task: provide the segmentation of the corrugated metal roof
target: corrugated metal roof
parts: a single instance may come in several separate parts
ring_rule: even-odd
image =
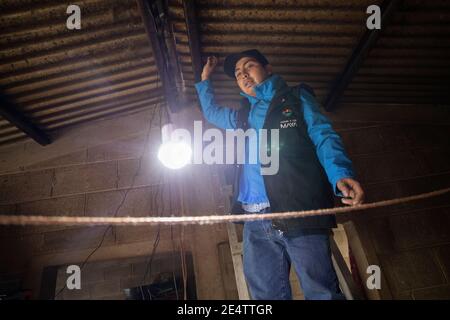
[[[337,1],[315,0],[293,1],[250,0],[244,1],[196,0],[200,30],[202,56],[215,55],[219,57],[219,65],[228,53],[257,48],[265,54],[274,67],[274,71],[280,74],[292,85],[305,82],[311,85],[322,103],[328,93],[335,78],[343,69],[355,46],[366,29],[366,8],[372,4],[381,5],[382,1]],[[450,1],[405,0],[400,10],[395,13],[393,20],[382,32],[381,38],[345,93],[342,103],[449,103],[450,58]],[[188,91],[194,97],[193,77],[182,4],[181,0],[170,2],[170,12],[173,20],[176,39]],[[218,100],[229,105],[237,105],[239,98],[238,89],[234,81],[226,77],[220,64],[214,78]]]
[[[159,89],[157,71],[150,44],[134,0],[81,0],[83,30],[70,32],[65,27],[67,5],[54,1],[8,0],[1,3],[0,29],[0,83],[30,117],[49,130],[120,112],[149,107],[153,102],[162,100],[163,91]],[[321,102],[327,96],[337,75],[343,70],[355,46],[366,29],[366,7],[375,4],[380,5],[383,0],[299,0],[195,0],[203,60],[209,55],[219,56],[219,66],[214,78],[218,101],[232,107],[237,106],[240,96],[234,80],[226,77],[222,70],[223,59],[227,54],[255,47],[265,53],[275,70],[292,85],[304,82],[313,87]],[[396,12],[390,24],[382,29],[382,35],[345,92],[342,103],[398,103],[449,104],[450,62],[450,3],[446,0],[404,0],[401,9]],[[177,56],[187,96],[195,101],[194,76],[182,0],[169,0],[169,14]],[[23,133],[0,118],[0,143],[23,137]]]
[[[81,9],[82,30],[67,30],[66,25],[68,4],[57,1],[10,1],[1,2],[0,29],[0,86],[9,97],[20,106],[25,114],[47,131],[123,112],[152,107],[156,101],[163,101],[161,86],[150,43],[147,37],[135,0],[85,0],[75,2]],[[0,123],[0,143],[6,143],[25,137],[23,133],[1,118]]]
[[[345,93],[343,102],[400,103],[423,104],[450,104],[450,1],[430,1],[406,0],[394,15],[392,22],[384,29],[381,37],[365,61]]]
[[[326,1],[322,0],[294,1],[242,1],[200,0],[196,2],[199,23],[202,54],[204,59],[209,55],[219,56],[219,68],[213,79],[217,80],[215,86],[219,101],[236,104],[239,99],[239,91],[234,80],[229,78],[223,73],[221,63],[227,54],[252,48],[256,48],[263,52],[274,67],[275,72],[280,74],[292,85],[305,82],[314,87],[317,95],[321,98],[328,92],[331,82],[344,67],[347,60],[363,32],[367,15],[365,10],[369,4],[378,4],[382,1]],[[183,65],[184,77],[187,81],[188,92],[194,94],[192,69],[190,64],[189,47],[184,20],[182,1],[170,1],[170,12],[173,21],[177,46]]]

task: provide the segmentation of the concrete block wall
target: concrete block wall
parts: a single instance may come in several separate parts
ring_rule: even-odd
[[[68,277],[66,265],[60,267],[57,272],[56,288],[55,292],[57,300],[124,300],[127,298],[124,290],[143,285],[152,283],[157,280],[161,275],[169,273],[176,277],[181,277],[180,252],[167,253],[155,255],[151,264],[151,269],[149,266],[149,257],[135,257],[102,261],[87,263],[81,271],[81,288],[69,290],[66,286],[66,282]],[[180,287],[179,294],[181,298],[184,290]],[[65,290],[60,290],[65,286]]]
[[[59,159],[57,165],[46,162],[45,167],[36,166],[19,173],[9,173],[1,175],[0,182],[2,212],[13,214],[23,214],[101,216],[125,215],[138,216],[161,213],[163,208],[169,209],[169,202],[167,190],[168,182],[163,179],[163,170],[153,153],[144,159],[135,180],[133,188],[129,189],[138,168],[136,159],[120,159],[124,154],[116,153],[117,158],[91,162],[88,155],[96,152],[96,147],[86,149],[84,160],[77,164],[67,164]],[[7,232],[2,231],[2,249],[7,251],[13,239],[26,243],[32,243],[34,254],[56,251],[95,247],[103,233],[104,227],[10,227]],[[151,227],[115,227],[105,236],[104,245],[125,243],[131,241],[148,240],[152,237]],[[173,210],[177,209],[177,203],[172,199]],[[117,146],[111,142],[110,147]],[[100,149],[107,148],[100,145]]]
[[[138,165],[138,158],[143,149],[148,125],[149,113],[139,113],[125,118],[98,122],[88,126],[69,129],[50,146],[43,148],[31,142],[0,149],[0,214],[97,215],[112,215],[119,206],[124,193],[129,190]],[[448,139],[450,128],[440,116],[435,124],[427,112],[413,108],[417,114],[371,108],[363,109],[343,107],[337,113],[330,115],[338,132],[342,137],[370,202],[426,192],[449,186],[450,176]],[[351,219],[366,238],[365,244],[375,263],[379,263],[387,281],[386,286],[394,299],[448,298],[450,261],[449,220],[449,195],[426,200],[358,213],[339,216],[340,223]],[[40,276],[45,266],[80,262],[96,247],[103,236],[106,227],[0,227],[0,274],[23,274],[25,285],[37,293],[40,287]],[[221,299],[227,296],[220,273],[218,244],[228,240],[224,225],[185,227],[185,249],[192,252],[197,283],[197,294],[199,298]],[[133,185],[117,214],[139,216],[155,211],[157,201],[160,215],[162,204],[169,209],[169,199],[161,199],[162,188],[168,188],[173,178],[167,177],[152,153],[147,153]],[[186,177],[175,177],[184,181],[186,207],[189,214],[223,213],[225,203],[215,182],[213,169],[206,166],[193,166],[185,170]],[[116,227],[106,233],[103,245],[91,261],[99,261],[149,255],[156,232],[155,227]],[[162,227],[158,251],[169,252],[174,248],[169,227]],[[152,132],[148,150],[152,150],[159,140],[157,127]],[[175,247],[179,246],[180,229],[173,231],[175,238]],[[172,195],[177,198],[176,187],[172,187]],[[176,206],[176,201],[172,199],[172,206]]]
[[[0,214],[87,216],[145,216],[180,215],[179,182],[184,183],[185,214],[192,215],[211,212],[210,202],[212,188],[205,183],[201,185],[193,182],[195,176],[204,170],[200,167],[185,170],[181,175],[163,168],[156,156],[157,146],[160,142],[159,121],[149,131],[149,111],[122,118],[106,120],[69,130],[52,144],[46,147],[36,146],[33,141],[0,149]],[[90,258],[91,262],[122,259],[139,256],[148,258],[159,231],[158,254],[180,250],[181,226],[119,226],[108,229],[104,226],[85,227],[69,226],[30,226],[22,227],[2,226],[0,230],[0,275],[19,275],[24,279],[23,287],[32,290],[33,298],[39,298],[42,271],[45,267],[80,263],[103,241],[101,248]],[[184,226],[183,249],[193,255],[194,271],[199,282],[196,286],[199,298],[222,299],[225,294],[219,268],[217,244],[227,238],[225,228],[218,226],[202,226],[198,227]],[[97,293],[90,292],[90,298],[100,297]],[[195,199],[204,199],[199,208]],[[202,180],[210,181],[207,175]]]
[[[448,299],[450,295],[449,271],[448,266],[450,246],[450,194],[438,197],[341,216],[340,221],[352,220],[356,225],[360,236],[364,238],[365,248],[372,259],[372,264],[378,264],[386,280],[382,285],[384,290],[394,299]],[[354,163],[358,178],[365,190],[368,202],[378,201],[428,192],[443,188],[450,187],[450,164],[448,160],[450,152],[449,138],[450,134],[450,126],[418,123],[369,123],[362,125],[344,121],[335,124]]]

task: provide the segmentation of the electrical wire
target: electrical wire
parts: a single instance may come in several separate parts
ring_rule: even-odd
[[[160,238],[161,227],[159,224],[156,236],[154,241],[152,250],[146,266],[144,276],[142,282],[144,285],[146,280],[147,276],[151,277],[152,265],[155,253],[159,244]],[[157,191],[152,198],[151,205],[152,208],[156,208],[158,217],[159,216],[158,212],[157,199],[161,193],[161,202],[162,206],[160,211],[162,215],[165,209],[164,194],[165,183],[163,182],[162,187],[158,187]],[[160,133],[162,129],[163,113],[161,107],[159,110],[159,122]],[[158,184],[156,185],[160,186],[163,176],[161,176]],[[150,292],[148,289],[150,298],[152,297]],[[165,109],[167,113],[167,111],[167,105]]]
[[[146,135],[146,139],[144,145],[143,152],[139,158],[139,162],[138,167],[132,179],[131,185],[125,192],[119,205],[114,212],[113,217],[116,217],[119,211],[122,207],[126,199],[129,192],[133,189],[135,181],[141,169],[142,165],[142,160],[146,153],[148,144],[149,143],[152,126],[155,115],[158,108],[158,106],[160,110],[161,108],[158,101],[154,107],[149,120],[149,126]],[[89,260],[101,247],[107,235],[108,231],[112,229],[112,225],[109,225],[105,230],[101,239],[101,240],[97,246],[86,258],[81,265],[80,270],[83,270],[86,264]],[[54,298],[55,300],[65,289],[67,285],[63,285],[63,286],[57,293]],[[158,76],[158,82],[159,80],[159,74]]]

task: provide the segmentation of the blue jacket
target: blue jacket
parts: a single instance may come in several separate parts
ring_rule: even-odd
[[[351,161],[346,154],[340,137],[333,129],[329,120],[319,111],[318,104],[315,98],[305,90],[302,90],[301,99],[304,119],[308,129],[308,134],[316,148],[316,152],[319,160],[324,168],[336,196],[344,196],[336,187],[336,183],[343,178],[351,178],[355,176]],[[249,126],[257,130],[262,128],[270,102],[278,89],[287,85],[280,76],[274,74],[253,88],[257,97],[250,96],[242,92],[240,94],[249,100],[251,107],[249,115]],[[236,123],[237,111],[217,104],[214,97],[213,86],[209,79],[195,84],[204,116],[207,121],[223,129],[236,129]],[[268,202],[264,181],[260,171],[260,162],[256,164],[244,164],[240,184],[240,191],[238,200],[243,203],[259,203]]]

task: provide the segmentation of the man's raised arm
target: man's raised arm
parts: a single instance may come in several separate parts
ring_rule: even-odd
[[[237,112],[236,110],[218,105],[215,100],[213,87],[210,78],[210,76],[213,72],[217,64],[217,57],[209,57],[203,69],[201,77],[202,81],[195,84],[195,85],[199,98],[204,117],[209,122],[223,129],[232,129],[236,128],[236,118]]]

